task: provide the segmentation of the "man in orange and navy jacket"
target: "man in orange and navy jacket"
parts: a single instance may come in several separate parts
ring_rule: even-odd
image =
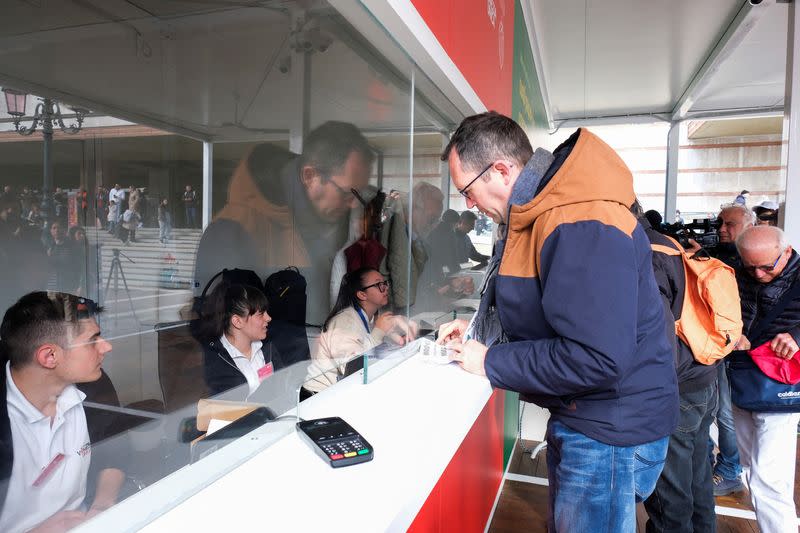
[[[634,531],[636,526],[635,506],[652,492],[664,464],[669,437],[677,423],[678,397],[673,351],[664,329],[664,312],[652,270],[650,242],[628,208],[634,201],[632,174],[614,151],[593,134],[581,128],[551,154],[541,148],[534,153],[524,131],[509,118],[492,112],[465,118],[441,156],[449,162],[451,178],[471,208],[476,206],[498,224],[505,223],[507,235],[497,243],[489,269],[498,273],[488,281],[478,313],[494,306],[506,342],[488,346],[469,337],[468,324],[460,320],[441,327],[439,341],[451,344],[455,358],[467,371],[486,375],[493,386],[522,393],[522,399],[550,409],[547,456],[551,512],[549,530],[563,532]]]

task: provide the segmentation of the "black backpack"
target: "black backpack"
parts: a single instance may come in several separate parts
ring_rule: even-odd
[[[289,267],[276,272],[267,277],[264,284],[265,294],[269,303],[269,314],[275,320],[281,320],[301,327],[305,326],[307,300],[306,287],[306,280],[296,267]]]
[[[264,292],[264,287],[259,277],[254,271],[250,270],[234,268],[235,269],[224,269],[213,276],[208,282],[201,293],[200,297],[195,298],[193,305],[193,309],[198,316],[202,316],[204,311],[203,306],[210,288],[217,278],[221,277],[221,282],[231,284],[240,284],[254,287]]]

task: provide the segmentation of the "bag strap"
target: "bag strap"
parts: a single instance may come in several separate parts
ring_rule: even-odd
[[[759,338],[764,331],[785,309],[792,300],[800,296],[800,283],[797,276],[796,276],[792,286],[788,289],[777,303],[773,306],[765,317],[759,321],[756,328],[751,331],[749,338],[751,341]]]

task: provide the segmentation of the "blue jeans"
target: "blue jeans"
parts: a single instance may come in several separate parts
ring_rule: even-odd
[[[646,444],[625,447],[608,445],[590,438],[551,418],[548,423],[547,436],[547,455],[550,508],[548,531],[561,533],[604,532],[615,533],[636,532],[636,503],[642,501],[652,493],[663,468],[669,441],[668,436]]]
[[[713,492],[711,466],[707,457],[707,438],[717,403],[717,381],[702,390],[680,393],[680,415],[678,427],[671,436],[665,465],[653,493],[644,503],[649,519],[645,531],[659,533],[693,531],[700,533],[713,533],[716,529],[715,502]]]
[[[718,364],[718,386],[719,394],[718,411],[716,415],[719,436],[718,441],[719,452],[716,458],[716,464],[713,472],[725,479],[737,479],[742,471],[740,463],[732,411],[730,387],[724,363]]]

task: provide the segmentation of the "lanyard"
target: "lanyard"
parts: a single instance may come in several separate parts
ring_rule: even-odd
[[[355,308],[360,317],[362,322],[366,329],[367,333],[370,333],[369,323],[366,316],[364,312],[360,307],[356,306]]]

